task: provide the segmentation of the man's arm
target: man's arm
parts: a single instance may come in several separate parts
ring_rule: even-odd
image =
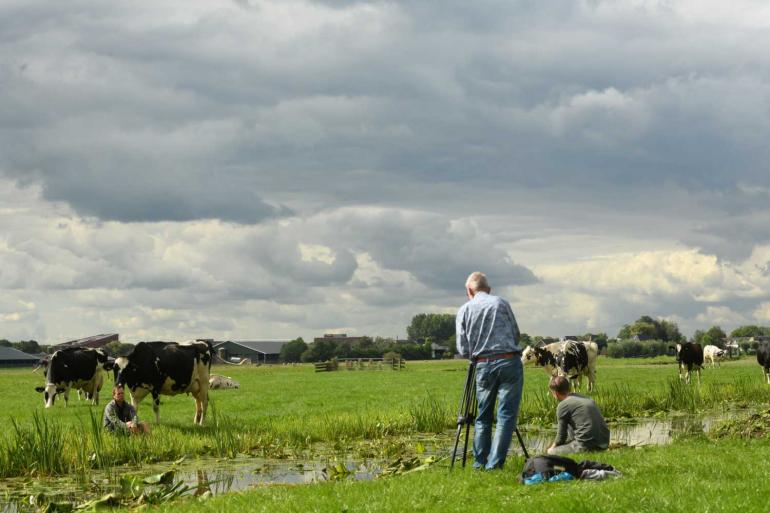
[[[569,414],[566,409],[561,407],[563,403],[559,403],[556,414],[557,416],[557,432],[556,437],[551,447],[565,444],[567,440],[569,420]]]
[[[512,328],[512,332],[514,340],[518,345],[520,342],[520,332],[515,316],[509,303],[506,301],[507,310],[510,317]]]
[[[465,309],[461,307],[456,316],[456,345],[458,353],[463,357],[469,356],[469,343],[463,321]]]
[[[115,429],[128,430],[129,428],[127,424],[119,419],[117,411],[117,407],[114,402],[110,402],[105,408],[104,417],[104,427],[111,429]]]

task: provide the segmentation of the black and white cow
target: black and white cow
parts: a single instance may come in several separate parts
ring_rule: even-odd
[[[720,364],[718,363],[726,357],[727,351],[713,345],[706,345],[703,349],[704,356],[704,360],[711,363],[712,368]]]
[[[758,344],[756,355],[757,361],[762,368],[763,372],[763,377],[767,384],[770,384],[770,341],[762,341]]]
[[[63,394],[66,407],[68,401],[70,388],[85,392],[87,398],[91,399],[94,405],[98,405],[98,396],[103,384],[103,370],[108,364],[108,355],[100,349],[72,347],[59,350],[55,352],[45,366],[45,387],[36,387],[36,391],[44,393],[45,408],[53,406],[56,395]]]
[[[701,381],[701,371],[704,359],[702,347],[699,343],[684,342],[680,344],[676,344],[677,358],[680,379],[684,379],[689,384],[691,380],[691,371],[696,370],[699,385]]]
[[[598,355],[598,345],[594,342],[567,341],[538,346],[527,346],[522,353],[522,363],[542,367],[546,373],[552,376],[561,375],[569,377],[574,383],[572,389],[580,389],[582,385],[582,376],[588,376],[588,390],[594,390],[596,378],[596,366]]]
[[[116,383],[127,387],[131,393],[133,406],[138,409],[138,405],[147,394],[152,395],[156,422],[159,422],[159,395],[175,395],[183,393],[191,394],[196,399],[196,411],[194,419],[195,424],[203,424],[208,404],[209,378],[211,362],[215,352],[210,342],[193,341],[183,343],[169,342],[139,342],[128,356],[117,358],[116,365],[119,369]]]
[[[582,387],[582,376],[588,377],[588,390],[593,391],[595,386],[596,374],[596,364],[598,356],[598,345],[593,342],[588,342],[568,341],[561,350],[556,354],[557,371],[560,375],[564,376],[574,382],[573,390],[580,390]]]
[[[553,376],[557,375],[557,364],[556,357],[557,353],[561,351],[565,344],[564,342],[556,342],[545,345],[529,346],[524,348],[521,358],[523,365],[534,365],[538,367],[542,367],[546,373]]]

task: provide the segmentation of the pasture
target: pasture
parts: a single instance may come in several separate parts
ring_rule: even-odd
[[[129,438],[105,435],[100,429],[102,409],[110,394],[103,391],[99,408],[71,397],[68,409],[59,403],[45,411],[41,395],[33,391],[43,378],[27,369],[0,370],[0,389],[8,391],[0,402],[0,475],[4,477],[51,474],[86,476],[95,469],[208,456],[227,458],[239,455],[300,460],[318,453],[351,452],[364,447],[367,453],[394,457],[393,447],[407,445],[419,435],[452,431],[466,368],[465,361],[409,362],[403,371],[343,371],[315,374],[311,366],[213,367],[212,372],[231,376],[242,384],[240,390],[213,390],[206,426],[193,426],[194,402],[189,396],[161,397],[161,425],[155,425],[149,400],[140,405],[139,416],[153,424],[152,436]],[[608,509],[592,508],[601,511],[634,511],[633,505],[646,504],[645,511],[682,511],[676,494],[692,487],[690,499],[701,505],[706,500],[697,483],[703,481],[726,486],[732,504],[744,503],[743,511],[754,511],[751,500],[740,499],[749,488],[763,485],[757,477],[768,470],[770,446],[766,438],[747,440],[731,437],[715,441],[701,437],[677,441],[672,446],[616,449],[592,457],[615,465],[626,473],[626,478],[606,483],[571,483],[524,488],[514,481],[523,460],[514,456],[503,472],[483,474],[458,469],[448,477],[445,460],[424,471],[370,482],[341,482],[289,487],[277,486],[218,497],[194,506],[202,511],[227,509],[307,511],[351,510],[388,511],[407,509],[431,511],[466,511],[478,490],[500,508],[522,504],[553,511],[553,505],[586,504],[593,497],[602,497]],[[627,360],[599,359],[597,389],[593,395],[609,422],[650,417],[664,417],[673,412],[716,412],[732,404],[766,411],[770,402],[770,386],[763,384],[761,370],[753,358],[724,362],[721,368],[703,370],[703,384],[684,385],[679,382],[673,358]],[[520,422],[525,439],[528,429],[553,425],[555,403],[546,390],[547,376],[541,369],[527,367]]]

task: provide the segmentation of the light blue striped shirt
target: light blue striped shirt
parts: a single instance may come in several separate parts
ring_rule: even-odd
[[[502,298],[482,292],[477,292],[473,298],[459,308],[456,319],[456,340],[458,353],[465,358],[470,354],[473,358],[506,353],[521,353],[518,343],[520,335],[518,326],[514,315],[509,303]]]

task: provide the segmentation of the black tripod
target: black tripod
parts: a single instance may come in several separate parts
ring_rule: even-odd
[[[463,426],[465,426],[465,434],[464,447],[462,455],[462,468],[466,465],[468,449],[470,428],[475,421],[478,408],[476,397],[475,375],[476,367],[476,362],[472,360],[469,364],[465,385],[458,412],[456,437],[452,454],[450,466],[450,470],[453,468],[462,431]],[[517,426],[515,432],[525,457],[528,459],[529,455]]]

